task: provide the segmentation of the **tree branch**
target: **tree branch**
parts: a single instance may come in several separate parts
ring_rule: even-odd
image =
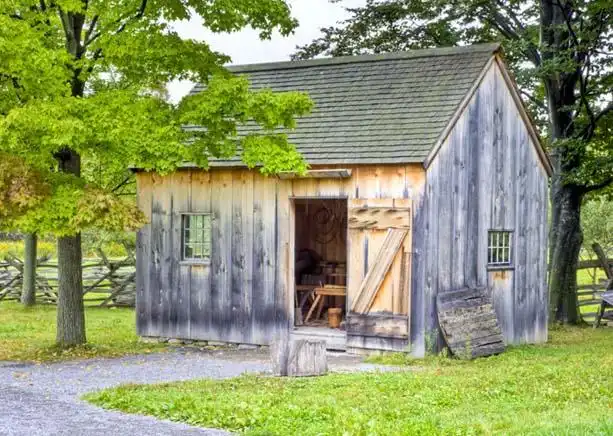
[[[540,100],[536,98],[532,95],[530,94],[526,91],[522,89],[520,89],[520,93],[530,100],[535,105],[542,110],[547,111],[548,109],[546,105]]]
[[[116,35],[124,31],[128,24],[132,21],[137,20],[143,17],[148,1],[149,0],[142,0],[139,8],[137,12],[134,16],[130,17],[124,21],[115,33],[115,35]]]
[[[5,78],[11,81],[12,85],[15,90],[15,94],[17,98],[17,100],[21,103],[23,103],[23,100],[20,95],[18,91],[18,90],[23,89],[23,88],[19,82],[19,78],[12,76],[8,74],[0,73],[0,78],[4,77]]]
[[[501,8],[507,13],[509,18],[512,20],[515,25],[517,29],[521,30],[522,32],[525,31],[525,27],[518,18],[517,16],[511,8],[504,1],[498,0],[496,2],[499,8]]]
[[[133,182],[133,178],[132,176],[128,176],[119,184],[110,191],[114,193],[123,187]]]
[[[590,124],[585,127],[576,137],[582,138],[581,137],[587,140],[591,139],[596,129],[598,123],[600,119],[601,119],[609,113],[613,111],[613,102],[611,102],[597,114],[591,114],[590,119]]]
[[[613,102],[610,102],[610,103],[597,114],[596,114],[594,118],[595,122],[597,122],[603,117],[608,114],[608,113],[613,111]]]
[[[98,21],[99,17],[99,15],[95,15],[97,16],[94,16],[87,31],[86,32],[84,40],[84,47],[86,47],[90,45],[95,39],[96,38],[92,38],[92,35],[94,31]]]
[[[127,18],[118,28],[113,34],[117,35],[124,31],[129,23],[133,21],[137,20],[143,17],[147,6],[148,0],[141,0],[141,3],[136,13],[132,16]],[[87,70],[89,74],[93,70],[95,62],[102,57],[103,53],[102,48],[97,48],[92,56],[91,63]],[[86,45],[89,45],[101,35],[101,31],[89,36],[87,39]],[[121,22],[121,19],[116,22],[117,23]]]
[[[596,184],[583,186],[582,189],[583,192],[586,193],[594,191],[599,190],[608,186],[612,183],[613,183],[613,177],[610,177],[601,182]]]
[[[572,16],[573,11],[572,7],[567,10],[565,5],[560,4],[562,3],[558,0],[552,3],[557,6],[560,10],[564,19],[567,29],[576,47],[580,47],[580,43],[578,38],[572,26],[569,16]]]
[[[488,14],[480,16],[483,20],[488,22],[500,32],[505,37],[512,40],[522,40],[522,34],[525,30],[525,27],[513,11],[504,6],[502,2],[498,1],[496,3],[506,11],[510,18],[508,18],[499,13],[496,9],[496,5],[488,10]],[[537,48],[531,42],[525,51],[525,54],[532,63],[538,68],[541,64],[541,57]],[[515,24],[515,29],[509,21],[509,20]]]

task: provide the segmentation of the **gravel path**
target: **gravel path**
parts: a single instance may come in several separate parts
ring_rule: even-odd
[[[225,351],[207,352],[180,349],[172,352],[112,359],[100,359],[39,365],[5,362],[0,362],[0,435],[75,435],[125,435],[136,436],[189,434],[206,435],[223,435],[228,433],[219,430],[198,428],[148,417],[104,410],[81,401],[79,397],[84,393],[126,383],[153,383],[201,378],[225,378],[234,377],[246,372],[260,372],[271,371],[265,354],[255,351]],[[359,357],[336,354],[329,357],[330,369],[338,371],[364,371],[376,369],[390,369],[362,363]]]

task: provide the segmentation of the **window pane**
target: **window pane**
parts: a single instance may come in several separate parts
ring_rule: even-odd
[[[511,262],[511,246],[512,240],[510,231],[488,231],[488,264],[493,265],[509,265]]]
[[[186,259],[193,258],[193,251],[191,246],[189,245],[185,245],[184,248],[184,258]]]
[[[208,214],[185,214],[182,219],[183,231],[183,259],[202,259],[210,257],[211,245],[211,216]]]
[[[202,242],[201,239],[201,232],[196,228],[192,228],[191,231],[191,237],[190,242],[194,244],[197,244]]]

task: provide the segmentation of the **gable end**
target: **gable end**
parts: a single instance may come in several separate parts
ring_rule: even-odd
[[[501,75],[513,100],[528,133],[543,168],[546,172],[548,176],[552,175],[553,168],[547,153],[544,148],[530,116],[527,111],[521,98],[516,84],[506,67],[504,62],[498,54],[495,54],[485,66],[466,95],[462,100],[453,116],[428,155],[424,162],[424,167],[428,169],[447,140],[450,134],[460,118],[467,108],[482,83],[484,78],[491,69],[498,66]]]

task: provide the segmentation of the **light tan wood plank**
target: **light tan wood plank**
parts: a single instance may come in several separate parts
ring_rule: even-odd
[[[358,294],[359,289],[367,270],[366,257],[367,247],[365,246],[366,240],[364,231],[352,230],[348,232],[348,247],[347,282],[348,288],[347,307],[351,307]],[[358,206],[366,204],[366,200],[354,199],[356,200],[349,200],[349,205]]]
[[[352,311],[359,313],[364,313],[368,311],[389,269],[407,234],[407,230],[395,229],[389,229],[384,242],[379,253],[373,263],[373,266],[369,270],[361,285],[355,300],[352,304]]]
[[[390,228],[396,228],[409,229],[411,226],[410,217],[410,208],[370,207],[350,207],[348,211],[348,225],[350,229],[363,229],[384,230]]]

